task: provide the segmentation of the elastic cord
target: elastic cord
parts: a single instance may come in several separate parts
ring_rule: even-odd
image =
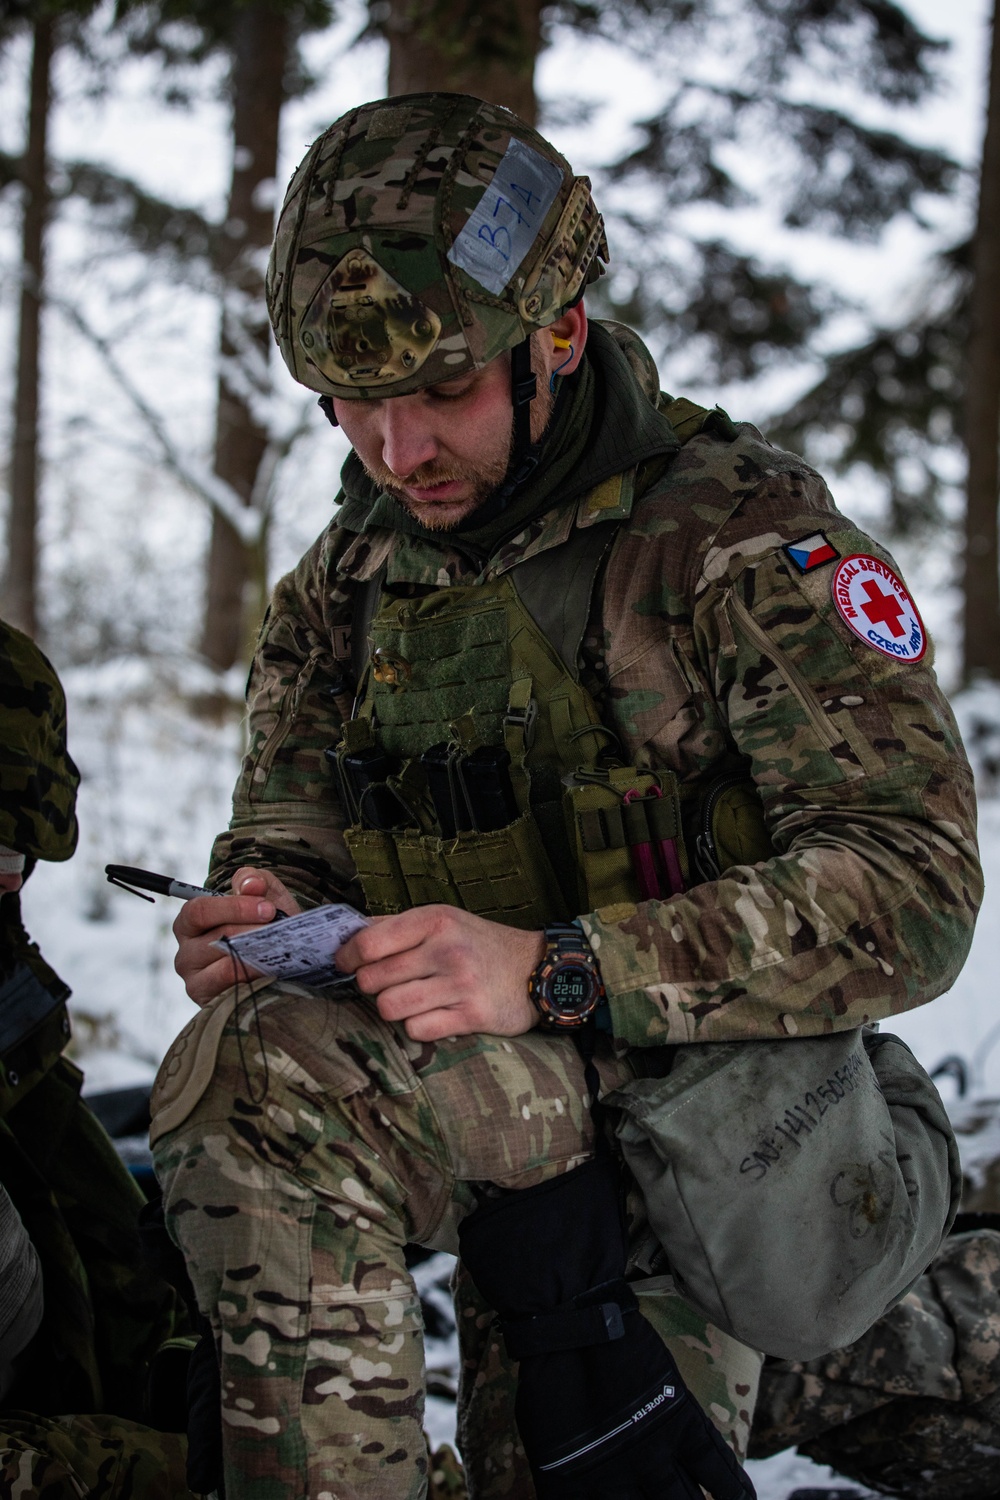
[[[556,389],[556,380],[563,370],[572,360],[574,356],[574,347],[571,342],[568,346],[568,353],[564,361],[551,373],[549,381],[549,387],[550,393],[554,393]]]
[[[537,393],[537,381],[531,366],[530,337],[526,337],[511,350],[511,390],[513,410],[513,440],[510,466],[507,479],[515,484],[520,484],[537,462],[537,455],[531,455],[531,403]],[[530,466],[520,473],[530,455],[531,459]]]

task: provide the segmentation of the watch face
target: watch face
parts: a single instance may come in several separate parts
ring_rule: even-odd
[[[563,963],[556,969],[551,978],[548,998],[553,1009],[562,1014],[577,1015],[586,1007],[596,989],[593,974],[581,965]]]

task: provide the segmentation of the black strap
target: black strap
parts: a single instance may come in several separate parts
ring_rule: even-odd
[[[501,1323],[507,1353],[512,1360],[520,1361],[528,1357],[588,1347],[621,1339],[625,1334],[622,1303],[635,1306],[636,1299],[627,1286],[622,1282],[622,1298],[584,1307],[565,1307],[527,1319]]]
[[[387,573],[387,563],[383,565],[373,577],[358,584],[354,596],[350,645],[352,674],[355,682],[359,687],[369,659],[369,634],[373,620],[378,608]]]
[[[609,1155],[611,1150],[603,1125],[604,1109],[600,1102],[601,1085],[599,1073],[593,1060],[596,1051],[597,1031],[594,1016],[570,1033],[584,1066],[584,1078],[590,1102],[590,1110],[595,1132],[595,1157],[599,1158]]]
[[[537,379],[531,368],[530,338],[526,337],[511,350],[511,386],[513,410],[513,441],[509,476],[515,485],[521,483],[538,461],[537,454],[529,467],[525,469],[525,462],[532,446],[530,429],[531,403],[537,393]]]
[[[603,522],[586,528],[576,528],[564,543],[536,554],[514,565],[511,575],[521,602],[574,679],[579,680],[580,654],[582,642],[591,613],[596,580],[603,562],[618,532],[618,525]]]

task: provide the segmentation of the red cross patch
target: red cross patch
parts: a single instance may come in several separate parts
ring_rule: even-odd
[[[927,643],[926,632],[914,603],[898,575],[885,563],[871,555],[855,555],[842,559],[833,576],[832,587],[834,603],[841,617],[851,630],[869,645],[886,655],[903,661],[916,662],[924,656]]]

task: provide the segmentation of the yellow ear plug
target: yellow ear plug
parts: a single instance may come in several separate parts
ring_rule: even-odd
[[[554,348],[561,351],[568,350],[568,354],[561,364],[550,374],[549,385],[549,392],[554,394],[556,377],[561,374],[562,370],[571,362],[574,356],[574,348],[571,342],[553,335],[553,342]]]

